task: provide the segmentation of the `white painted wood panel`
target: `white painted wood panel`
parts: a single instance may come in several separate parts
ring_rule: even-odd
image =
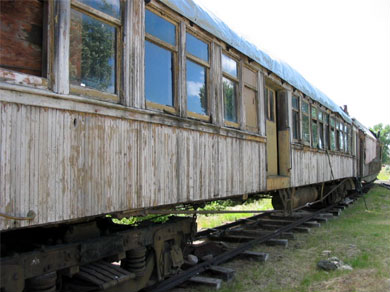
[[[14,216],[25,216],[29,210],[36,211],[37,217],[31,222],[0,219],[0,230],[4,229],[76,219],[84,217],[147,207],[192,201],[216,199],[228,196],[265,191],[265,171],[261,169],[265,164],[265,144],[260,142],[200,131],[147,122],[87,113],[2,102],[1,106],[0,127],[1,138],[0,151],[0,211]]]

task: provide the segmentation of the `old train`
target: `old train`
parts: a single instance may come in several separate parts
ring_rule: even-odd
[[[164,224],[143,223],[138,226],[115,225],[107,216],[120,217],[145,213],[153,209],[173,210],[177,206],[195,206],[205,201],[267,193],[273,195],[275,207],[290,211],[311,201],[335,202],[362,181],[374,181],[380,168],[381,148],[376,136],[348,114],[287,64],[274,59],[237,35],[221,21],[191,0],[48,0],[0,1],[0,165],[1,291],[136,291],[177,271],[183,262],[183,248],[196,229],[192,218],[172,218]]]

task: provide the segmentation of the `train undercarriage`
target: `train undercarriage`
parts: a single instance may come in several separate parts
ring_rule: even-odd
[[[177,273],[184,262],[186,244],[191,242],[196,232],[196,222],[195,217],[172,217],[165,223],[141,222],[138,226],[117,224],[109,217],[93,219],[87,222],[9,231],[2,234],[1,241],[1,291],[25,292],[76,291],[137,291]],[[353,179],[347,179],[297,188],[284,189],[273,193],[272,202],[275,210],[283,210],[286,215],[305,206],[317,204],[319,206],[330,205],[342,200],[348,192],[355,189],[357,185]]]

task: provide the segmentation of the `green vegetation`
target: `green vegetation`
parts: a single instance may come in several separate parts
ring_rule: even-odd
[[[385,165],[387,166],[382,167],[381,172],[378,174],[377,179],[380,180],[390,180],[390,165]]]
[[[383,144],[383,148],[382,163],[385,164],[390,164],[390,125],[385,125],[385,126],[381,123],[372,127],[371,130],[372,131],[379,134],[379,138],[382,144]]]
[[[233,201],[229,200],[212,202],[206,205],[202,210],[269,210],[273,209],[272,206],[271,199],[264,199],[254,200],[248,199],[245,203],[238,205]],[[221,225],[227,222],[232,222],[242,218],[249,217],[256,214],[250,213],[228,213],[226,214],[204,215],[198,215],[197,221],[198,229],[202,229],[211,228],[216,226]]]
[[[382,291],[390,291],[390,191],[376,185],[366,196],[368,210],[365,209],[365,202],[361,199],[352,206],[344,211],[340,217],[332,220],[316,229],[312,229],[311,234],[297,234],[297,240],[289,240],[288,248],[260,246],[256,247],[256,251],[270,253],[269,262],[262,264],[238,259],[225,264],[226,266],[234,268],[237,272],[235,280],[230,283],[224,283],[220,291],[225,292],[263,291],[268,292],[291,292],[295,291],[304,292],[332,291],[336,292],[369,291],[375,292]],[[328,272],[318,270],[316,265],[319,260],[328,258],[322,252],[330,250],[330,256],[335,256],[353,267],[353,271],[339,270]],[[210,291],[208,287],[190,287],[188,291]]]

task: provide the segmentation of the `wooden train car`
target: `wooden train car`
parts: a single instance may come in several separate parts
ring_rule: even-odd
[[[0,139],[0,229],[2,236],[2,287],[7,291],[23,291],[26,279],[32,279],[52,273],[71,276],[80,272],[80,266],[109,257],[122,259],[136,255],[147,259],[151,248],[154,255],[164,254],[163,243],[150,241],[142,231],[128,231],[122,245],[105,250],[103,238],[93,247],[82,243],[116,228],[94,221],[107,215],[124,216],[153,208],[169,209],[178,204],[195,204],[205,201],[270,192],[276,197],[276,205],[290,211],[310,201],[323,200],[324,190],[341,184],[340,197],[346,190],[354,188],[354,178],[372,181],[380,169],[380,147],[375,136],[301,76],[287,64],[277,61],[238,36],[218,19],[190,0],[126,0],[15,1],[0,1]],[[11,248],[26,236],[36,237],[39,233],[57,253],[59,248],[52,241],[59,240],[70,255],[83,259],[51,263],[44,252],[28,248],[31,258],[15,259],[11,254],[23,252]],[[186,238],[193,232],[191,224],[178,221],[163,229],[171,250],[179,250]],[[99,250],[97,258],[79,254],[70,247],[75,242],[82,244],[84,249]],[[141,275],[133,290],[138,291],[148,281]],[[124,242],[133,236],[143,238],[135,246]],[[27,269],[27,259],[46,264]],[[179,266],[175,259],[167,255],[170,268]],[[159,269],[158,280],[173,271]],[[63,227],[63,232],[54,239],[48,232],[55,233]],[[147,253],[141,250],[146,246],[151,246]]]

